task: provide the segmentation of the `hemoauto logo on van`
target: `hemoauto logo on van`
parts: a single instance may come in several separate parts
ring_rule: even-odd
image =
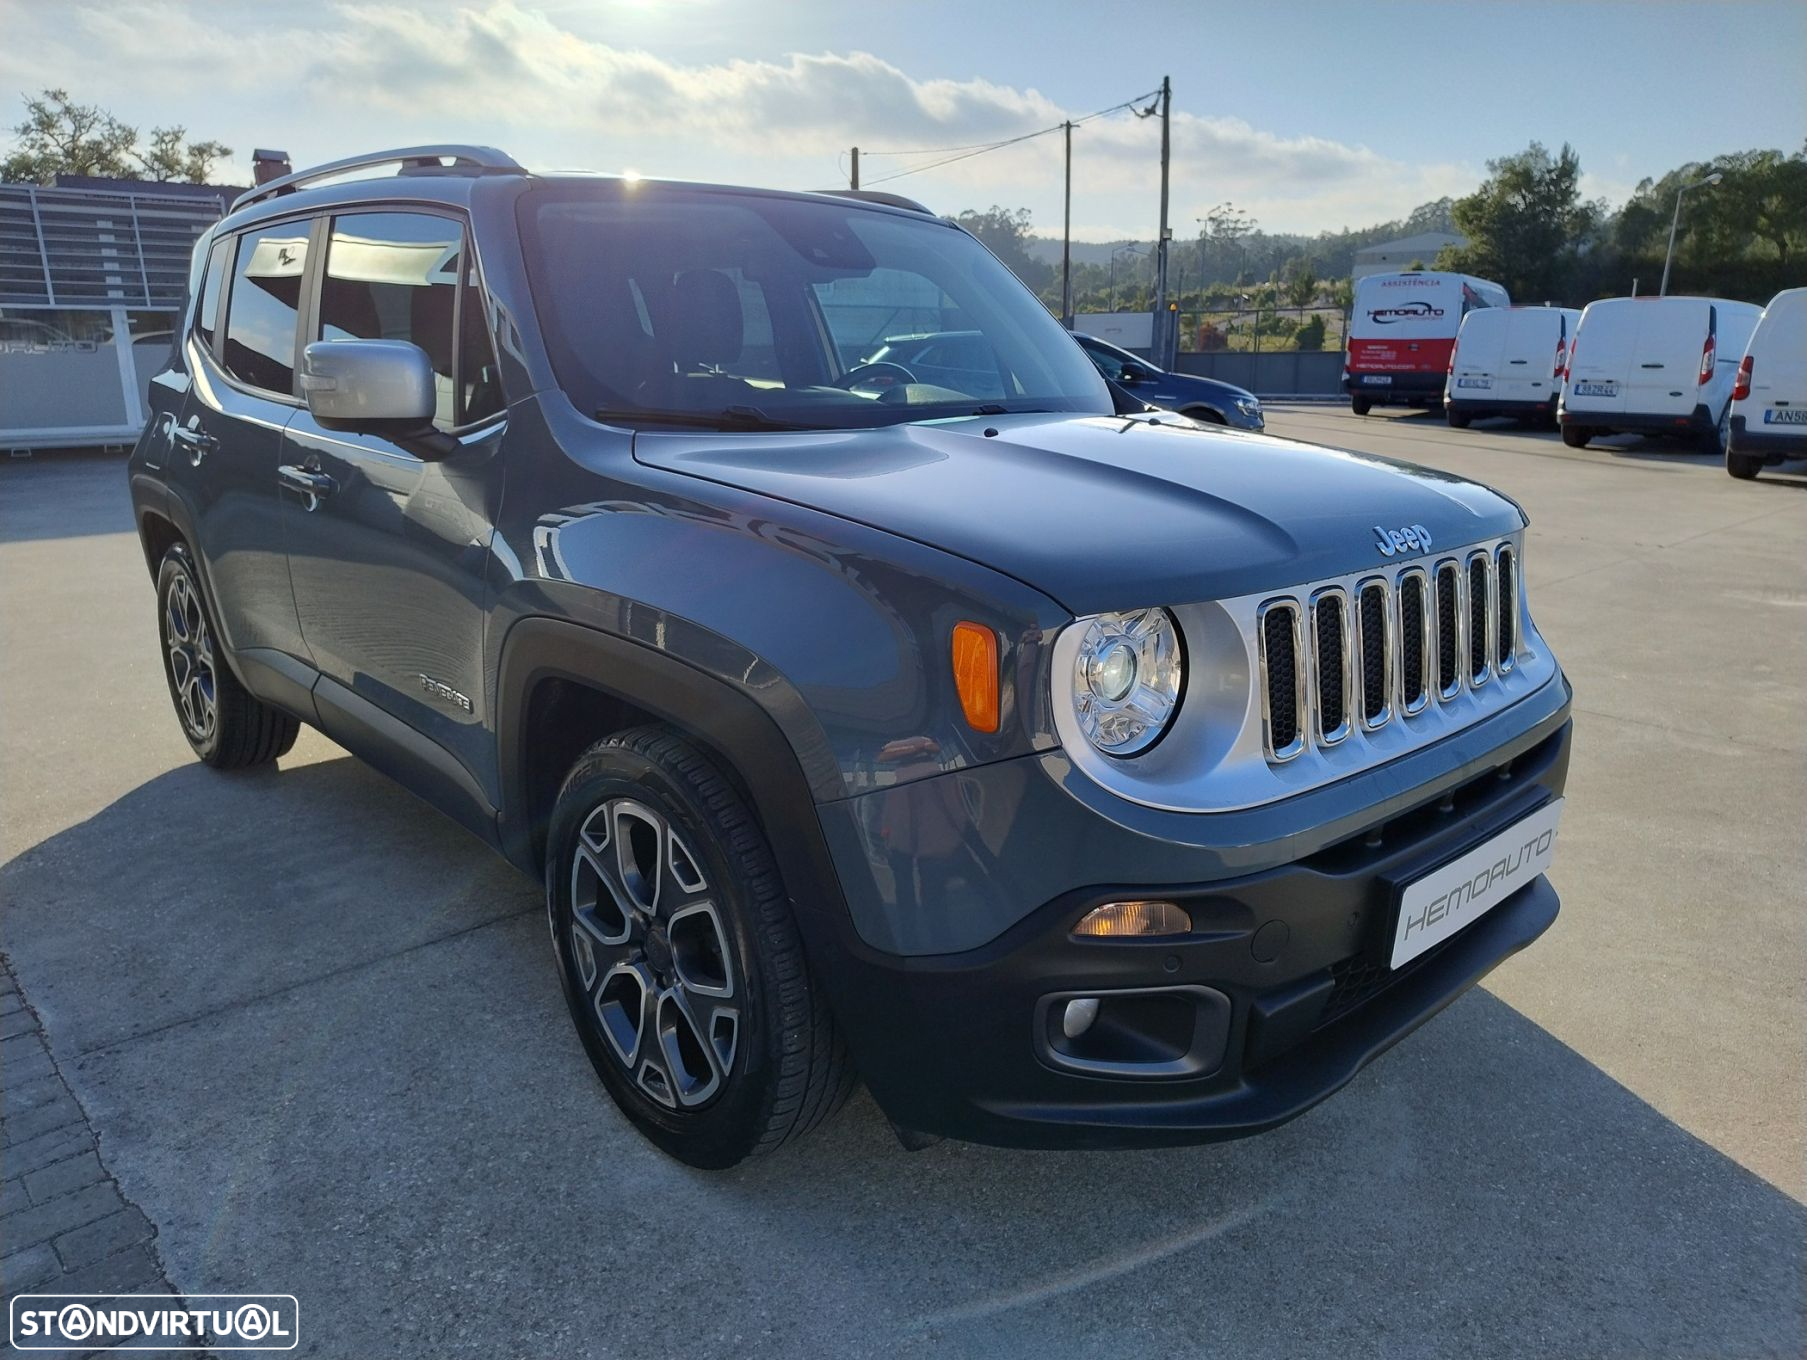
[[[1392,324],[1399,321],[1438,318],[1444,316],[1444,309],[1437,307],[1426,301],[1417,301],[1396,306],[1371,309],[1368,314],[1371,320],[1378,324]]]

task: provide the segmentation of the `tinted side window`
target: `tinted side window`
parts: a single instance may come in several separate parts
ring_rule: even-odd
[[[228,300],[224,364],[228,372],[244,383],[287,395],[292,391],[297,309],[306,263],[309,227],[306,222],[289,222],[243,233],[238,242],[237,261]]]
[[[196,317],[196,333],[205,348],[212,350],[218,320],[220,300],[223,290],[224,278],[231,256],[232,240],[224,238],[215,243],[210,253]]]
[[[448,218],[416,213],[383,212],[340,216],[334,219],[320,298],[321,340],[378,339],[411,341],[427,354],[435,374],[437,425],[450,426],[456,422],[454,372],[456,302],[461,271],[462,225]]]

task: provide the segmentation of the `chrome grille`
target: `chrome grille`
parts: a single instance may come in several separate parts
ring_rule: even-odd
[[[1469,666],[1471,683],[1477,686],[1484,683],[1491,675],[1492,643],[1496,631],[1492,624],[1492,556],[1485,552],[1476,552],[1467,561]]]
[[[1428,669],[1434,650],[1432,643],[1432,614],[1428,606],[1429,583],[1424,571],[1414,568],[1402,574],[1399,581],[1399,602],[1402,712],[1408,717],[1421,712],[1429,702],[1430,688]]]
[[[1363,724],[1372,729],[1384,724],[1391,715],[1393,666],[1393,653],[1387,583],[1381,579],[1362,582],[1357,593],[1358,605],[1356,619]]]
[[[1458,695],[1463,681],[1460,670],[1462,610],[1460,606],[1461,574],[1457,563],[1447,560],[1436,567],[1437,695],[1445,701]]]
[[[1513,670],[1519,641],[1519,583],[1515,546],[1506,542],[1383,575],[1267,600],[1257,610],[1265,754],[1274,763],[1293,759],[1310,746],[1332,747],[1356,732],[1377,733],[1395,720],[1410,721],[1436,705],[1447,704]]]
[[[1499,546],[1496,553],[1497,575],[1496,593],[1498,613],[1496,665],[1502,676],[1514,667],[1517,641],[1517,621],[1516,556],[1510,544]]]
[[[1263,698],[1264,742],[1270,760],[1287,761],[1305,750],[1307,713],[1306,690],[1299,675],[1304,655],[1300,608],[1289,599],[1265,604],[1258,615],[1258,629]]]
[[[1315,687],[1316,736],[1323,745],[1332,745],[1344,739],[1350,732],[1349,709],[1350,650],[1347,617],[1347,598],[1342,590],[1333,588],[1320,592],[1312,597],[1312,628]]]

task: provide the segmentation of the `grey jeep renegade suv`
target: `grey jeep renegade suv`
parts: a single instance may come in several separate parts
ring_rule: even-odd
[[[901,199],[530,174],[498,151],[449,145],[382,153],[279,179],[248,193],[196,248],[191,306],[130,465],[131,498],[157,595],[168,689],[198,757],[222,769],[275,761],[306,722],[402,782],[544,883],[558,977],[600,1081],[640,1131],[685,1162],[723,1167],[813,1128],[863,1079],[907,1144],[935,1134],[1025,1146],[1155,1145],[1248,1135],[1296,1116],[1551,925],[1558,901],[1546,878],[1570,750],[1569,687],[1525,606],[1523,514],[1500,494],[1451,476],[1154,413],[1108,383],[1056,321],[974,238]],[[893,337],[945,332],[974,337],[961,366],[924,375],[880,354]]]

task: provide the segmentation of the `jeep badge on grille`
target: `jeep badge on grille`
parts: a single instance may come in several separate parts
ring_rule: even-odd
[[[1419,523],[1390,530],[1375,525],[1378,549],[1383,556],[1388,557],[1406,553],[1419,554],[1427,552],[1431,549],[1431,537],[1427,529]]]

